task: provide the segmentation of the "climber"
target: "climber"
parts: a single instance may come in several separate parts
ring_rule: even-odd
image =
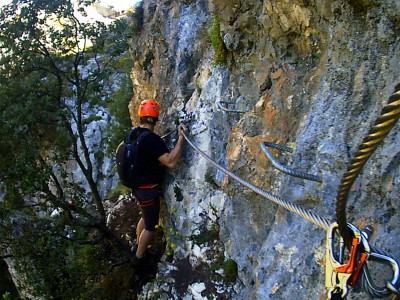
[[[139,107],[138,113],[140,121],[140,126],[132,130],[141,132],[148,131],[152,133],[141,141],[138,160],[138,168],[139,186],[133,189],[133,193],[142,212],[142,216],[137,225],[137,238],[135,247],[136,251],[134,260],[139,264],[144,257],[145,252],[152,239],[159,220],[161,184],[163,169],[162,165],[173,169],[179,161],[184,145],[184,139],[183,132],[187,132],[187,127],[183,124],[178,125],[178,139],[174,148],[170,152],[161,137],[154,133],[154,129],[158,120],[159,112],[159,105],[156,100],[148,99],[142,101]]]

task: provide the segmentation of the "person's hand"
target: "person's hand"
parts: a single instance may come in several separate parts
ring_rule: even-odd
[[[188,130],[188,129],[185,124],[181,123],[178,127],[178,133],[179,137],[184,137],[183,134],[184,133],[186,134]]]

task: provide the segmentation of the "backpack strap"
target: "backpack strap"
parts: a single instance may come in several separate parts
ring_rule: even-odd
[[[129,134],[125,137],[125,141],[123,142],[127,143],[130,143],[135,140],[136,140],[139,134],[140,134],[139,129],[139,127],[135,127],[135,128],[131,130]]]
[[[147,136],[152,132],[148,130],[141,130],[141,128],[139,127],[135,127],[135,128],[131,130],[131,131],[126,137],[124,142],[126,143],[130,143],[136,140],[137,140],[139,144],[143,138]],[[138,140],[141,136],[142,138],[139,140]]]
[[[146,137],[149,136],[152,132],[148,130],[147,130],[143,132],[139,134],[139,135],[136,140],[138,144],[142,142],[141,141]]]

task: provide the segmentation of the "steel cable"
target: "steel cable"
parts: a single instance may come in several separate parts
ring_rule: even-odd
[[[184,137],[191,147],[201,154],[204,158],[221,171],[258,194],[277,204],[302,217],[323,229],[328,230],[331,224],[328,220],[308,210],[306,210],[297,205],[283,199],[252,184],[233,173],[217,163],[190,141],[184,132]],[[393,285],[393,281],[387,283],[388,287],[377,287],[373,282],[367,270],[363,272],[362,281],[362,285],[365,291],[376,297],[383,297],[389,295],[397,289],[399,276]],[[370,248],[372,256],[377,256],[373,254],[382,254],[394,259],[394,257],[389,253],[371,245]]]
[[[371,127],[368,134],[363,141],[350,164],[348,170],[343,176],[337,197],[336,214],[339,231],[345,242],[348,244],[352,237],[352,233],[348,225],[346,215],[346,205],[348,193],[357,176],[369,158],[383,140],[394,126],[400,117],[400,85],[395,87],[395,91],[389,98],[388,104],[382,109],[380,117],[375,121],[375,125]],[[183,134],[189,145],[198,152],[213,165],[224,173],[258,194],[300,216],[304,218],[323,229],[328,230],[331,224],[328,220],[298,206],[256,186],[241,178],[217,163],[190,141],[184,132]],[[385,297],[392,293],[399,294],[399,289],[400,279],[399,274],[395,274],[392,281],[386,283],[387,287],[377,287],[372,280],[367,267],[363,268],[362,285],[365,291],[376,297]],[[398,265],[394,257],[389,253],[371,245],[370,260],[379,260],[380,255],[387,256],[386,261],[393,260],[392,263]],[[288,147],[281,146],[278,149],[291,152]]]
[[[347,246],[351,245],[352,233],[347,225],[346,210],[347,199],[349,191],[359,173],[373,153],[397,122],[400,116],[400,85],[397,85],[393,94],[389,97],[388,104],[382,109],[381,114],[370,129],[367,136],[363,140],[350,164],[347,171],[343,176],[338,193],[336,207],[336,214],[339,230]],[[366,292],[376,297],[382,298],[388,296],[392,293],[399,294],[398,288],[400,279],[399,274],[394,274],[393,280],[389,282],[383,287],[379,287],[374,284],[368,269],[367,263],[363,269],[361,280],[361,284]],[[371,246],[371,253],[368,260],[380,260],[380,255],[387,256],[386,261],[398,267],[398,263],[393,256],[389,253],[380,249]]]
[[[343,176],[338,193],[336,207],[336,214],[339,230],[347,245],[351,244],[352,233],[347,226],[346,209],[346,204],[349,191],[356,178],[369,158],[396,123],[400,116],[400,85],[395,87],[395,92],[389,97],[388,104],[381,110],[381,115],[375,122],[374,126],[371,127],[368,134],[364,139],[350,164],[347,171]]]
[[[195,145],[189,140],[185,133],[183,133],[185,138],[189,145],[197,151],[213,165],[224,173],[250,189],[260,195],[279,205],[296,214],[308,220],[323,229],[328,230],[331,222],[324,218],[319,216],[313,212],[304,209],[299,206],[294,204],[279,197],[254,185],[238,176],[233,173],[217,163]]]

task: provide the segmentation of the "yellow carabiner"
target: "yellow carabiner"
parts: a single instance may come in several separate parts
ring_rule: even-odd
[[[327,232],[326,247],[326,260],[325,281],[325,285],[329,290],[328,296],[330,299],[333,292],[341,291],[341,297],[343,298],[347,295],[348,289],[348,282],[353,273],[356,269],[358,263],[357,259],[359,246],[361,239],[361,234],[357,228],[353,224],[348,224],[354,233],[354,237],[352,241],[352,245],[349,256],[348,262],[344,264],[343,262],[344,258],[343,257],[345,250],[345,246],[343,238],[338,233],[338,225],[335,221],[329,228]],[[337,249],[335,249],[335,243],[338,245]],[[334,238],[336,234],[338,238]]]

